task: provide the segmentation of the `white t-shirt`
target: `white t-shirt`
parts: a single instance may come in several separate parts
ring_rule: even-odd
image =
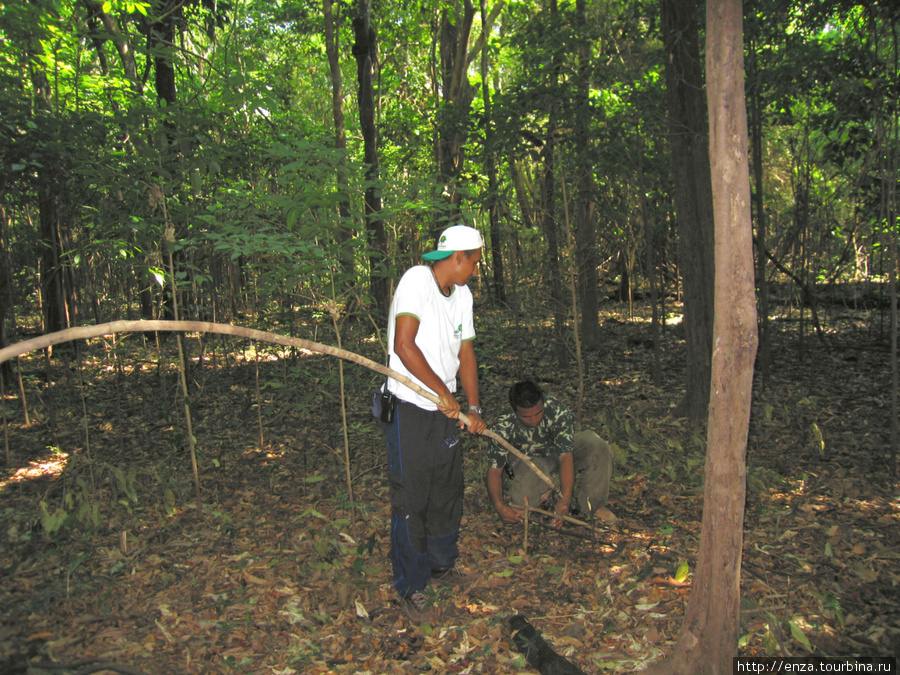
[[[428,389],[423,383],[411,374],[394,351],[394,338],[397,315],[412,315],[420,321],[415,341],[433,370],[444,382],[452,393],[458,388],[456,380],[460,362],[459,355],[462,342],[474,339],[473,298],[469,286],[454,286],[449,297],[445,297],[441,292],[429,266],[420,265],[411,268],[403,275],[395,290],[389,313],[388,330],[389,367],[408,377],[424,389]],[[436,404],[393,379],[388,379],[388,388],[401,399],[427,410],[437,410]]]

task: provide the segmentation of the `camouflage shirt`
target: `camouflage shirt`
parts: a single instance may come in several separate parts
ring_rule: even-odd
[[[539,424],[534,427],[529,427],[522,423],[513,411],[503,414],[490,428],[517,449],[529,457],[556,457],[574,451],[574,415],[554,397],[544,394],[544,414]],[[488,467],[493,468],[502,468],[507,462],[507,452],[496,440],[491,440],[488,452]],[[509,462],[513,467],[520,460],[510,454]]]

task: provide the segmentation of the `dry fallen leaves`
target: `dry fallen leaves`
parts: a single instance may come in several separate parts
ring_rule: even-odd
[[[468,591],[437,594],[444,618],[435,627],[412,627],[400,613],[391,587],[387,537],[389,516],[378,433],[362,405],[353,411],[356,520],[352,521],[341,467],[331,447],[339,442],[339,416],[315,370],[301,368],[293,389],[317,394],[301,404],[275,387],[266,402],[269,445],[259,449],[252,367],[201,370],[195,403],[204,452],[202,483],[207,504],[201,513],[191,504],[190,481],[177,448],[178,421],[139,401],[159,401],[159,383],[145,372],[120,380],[91,371],[92,469],[105,505],[101,527],[65,529],[49,537],[33,526],[36,500],[76,492],[89,464],[60,479],[42,425],[9,425],[17,463],[31,468],[2,484],[3,542],[0,643],[4,667],[33,658],[61,661],[100,657],[155,673],[514,673],[526,668],[520,655],[510,648],[503,620],[514,612],[526,615],[558,651],[587,672],[627,671],[660,658],[674,641],[689,594],[700,525],[702,498],[678,470],[695,431],[682,421],[628,417],[626,400],[651,395],[650,388],[596,383],[586,422],[611,433],[623,452],[610,508],[618,520],[592,541],[536,528],[525,553],[520,529],[500,525],[483,495],[477,442],[468,455],[462,562],[479,579]],[[900,619],[896,485],[874,480],[877,445],[864,421],[870,407],[864,399],[829,399],[829,387],[819,385],[815,407],[792,389],[800,379],[784,368],[780,409],[756,415],[751,435],[744,559],[742,653],[892,654],[896,649]],[[109,466],[138,466],[139,502],[109,507]],[[79,397],[71,396],[70,427],[57,429],[56,443],[83,460]],[[604,382],[638,382],[644,363],[634,354],[605,365]],[[868,373],[858,361],[842,380],[863,390]],[[827,442],[825,458],[807,434],[813,421]],[[502,407],[502,388],[490,381],[482,385]],[[263,377],[275,382],[284,377],[277,361]]]

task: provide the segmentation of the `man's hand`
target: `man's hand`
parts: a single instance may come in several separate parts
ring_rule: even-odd
[[[561,454],[559,460],[559,468],[561,497],[557,503],[555,510],[556,516],[564,516],[569,514],[575,480],[575,470],[573,452]],[[557,517],[552,521],[552,526],[557,529],[561,528],[563,522],[562,518]]]
[[[559,501],[555,508],[555,514],[558,516],[564,516],[568,515],[570,509],[569,504],[563,501]],[[551,524],[553,528],[558,529],[562,528],[563,521],[561,517],[558,517],[553,520]]]
[[[441,396],[439,402],[437,405],[440,411],[449,418],[454,419],[458,419],[461,411],[461,404],[449,393]]]
[[[503,522],[507,524],[514,524],[523,522],[523,517],[521,513],[505,504],[503,504],[494,507]]]
[[[487,426],[478,412],[470,409],[466,414],[469,419],[468,431],[473,434],[481,434],[486,430]]]
[[[522,515],[509,506],[504,501],[502,484],[503,468],[498,468],[490,467],[486,473],[485,480],[489,498],[495,510],[503,522],[507,524],[514,524],[523,520]]]

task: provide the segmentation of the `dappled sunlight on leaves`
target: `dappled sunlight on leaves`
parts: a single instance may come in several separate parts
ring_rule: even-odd
[[[48,455],[41,459],[29,462],[28,466],[23,467],[14,471],[4,480],[0,481],[0,494],[9,485],[17,482],[33,480],[41,478],[52,478],[60,476],[65,468],[69,454],[51,449]]]
[[[609,507],[618,520],[594,532],[570,523],[557,532],[533,523],[526,550],[523,528],[501,525],[483,493],[483,442],[468,439],[461,565],[477,579],[466,591],[443,589],[433,594],[442,616],[433,626],[411,626],[401,612],[391,585],[388,537],[389,507],[380,429],[368,413],[367,399],[379,376],[345,367],[356,517],[352,519],[344,475],[336,369],[330,360],[259,351],[260,399],[256,395],[255,351],[192,371],[203,510],[194,504],[174,373],[128,368],[148,355],[119,346],[123,369],[111,373],[102,359],[84,367],[91,452],[87,457],[81,395],[73,382],[55,384],[58,423],[52,430],[46,421],[24,428],[13,412],[9,428],[14,461],[0,488],[3,590],[0,596],[0,650],[10,658],[67,661],[101,657],[152,672],[215,673],[518,673],[528,668],[510,643],[506,619],[523,613],[561,654],[587,672],[627,672],[659,660],[674,644],[690,596],[700,532],[705,434],[702,427],[666,416],[679,397],[680,344],[672,334],[664,338],[665,376],[659,389],[647,384],[652,355],[641,340],[647,326],[609,321],[602,324],[603,351],[588,356],[584,426],[610,439],[617,462]],[[814,371],[787,361],[755,402],[748,453],[748,489],[742,579],[741,654],[892,654],[898,639],[900,519],[897,486],[884,477],[884,439],[859,398],[831,392],[836,373],[824,367]],[[513,361],[501,342],[485,340],[481,389],[489,418],[504,409],[507,386],[520,372],[545,373],[554,347],[545,327],[527,326],[531,347]],[[859,360],[839,371],[845,389],[867,391],[881,358],[874,352],[869,370]],[[547,390],[575,403],[575,373],[543,374]],[[364,335],[344,342],[380,362],[380,345]],[[57,530],[46,531],[38,504],[43,501],[50,516],[63,509]]]

